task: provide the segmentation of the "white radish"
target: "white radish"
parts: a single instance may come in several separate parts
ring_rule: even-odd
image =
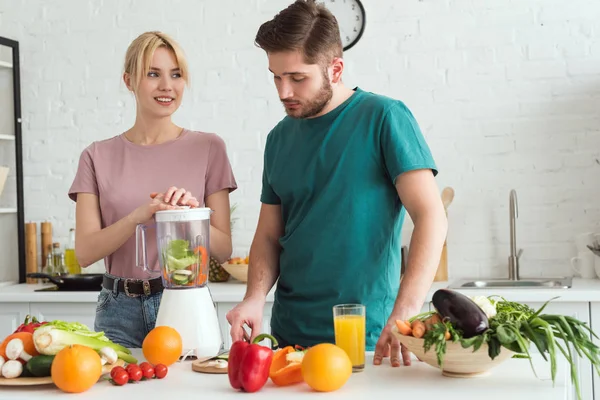
[[[18,361],[12,360],[7,360],[2,367],[2,373],[3,377],[11,379],[11,378],[15,378],[19,377],[22,373],[23,372],[23,368],[22,364]]]
[[[2,375],[1,371],[2,369],[3,364],[4,366],[5,361],[3,357],[1,355],[0,357],[0,378]]]

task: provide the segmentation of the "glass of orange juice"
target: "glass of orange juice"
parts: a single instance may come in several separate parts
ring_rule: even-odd
[[[333,307],[334,328],[336,345],[344,350],[348,355],[352,363],[353,372],[359,372],[363,370],[365,365],[366,318],[365,306],[360,304],[340,304]]]

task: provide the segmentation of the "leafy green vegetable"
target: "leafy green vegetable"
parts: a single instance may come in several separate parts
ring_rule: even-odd
[[[131,355],[131,351],[125,347],[110,341],[103,332],[95,332],[90,330],[86,325],[75,322],[67,322],[59,320],[55,320],[36,328],[33,334],[34,345],[40,354],[49,355],[55,355],[61,350],[69,345],[78,344],[86,346],[98,351],[104,347],[110,347],[114,349],[119,357],[128,363],[137,363],[137,360]]]
[[[438,365],[441,367],[443,366],[443,360],[446,350],[446,343],[445,334],[448,329],[451,333],[454,329],[449,322],[441,322],[433,325],[432,329],[427,331],[424,337],[424,348],[425,352],[429,351],[434,344],[437,358]]]
[[[197,262],[197,257],[189,247],[190,245],[189,241],[181,239],[174,239],[169,242],[164,251],[163,258],[164,263],[169,270],[177,270],[184,269]]]
[[[189,254],[189,241],[181,239],[176,239],[169,241],[166,250],[167,254],[175,258],[179,259],[187,257]]]

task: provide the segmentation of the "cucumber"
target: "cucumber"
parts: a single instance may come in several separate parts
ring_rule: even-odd
[[[53,355],[40,355],[32,358],[26,363],[25,369],[29,371],[33,376],[38,377],[46,377],[51,376],[51,366],[55,356]]]
[[[184,285],[190,282],[193,278],[192,279],[193,274],[191,271],[183,269],[184,270],[179,270],[173,271],[172,275],[172,279],[173,283],[177,284]]]
[[[27,366],[23,366],[23,369],[21,375],[19,376],[20,378],[27,377],[34,377],[34,375],[25,367]]]
[[[183,285],[183,284],[187,284],[189,281],[189,277],[185,275],[182,275],[174,273],[172,276],[172,279],[173,283]]]

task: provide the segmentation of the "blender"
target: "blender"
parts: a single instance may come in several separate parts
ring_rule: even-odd
[[[183,207],[179,209],[155,212],[157,248],[158,254],[158,270],[148,266],[146,244],[146,226],[141,224],[136,227],[136,263],[147,273],[160,273],[164,288],[155,326],[169,326],[177,330],[182,338],[183,346],[181,355],[185,357],[193,355],[198,358],[215,356],[222,347],[223,342],[215,306],[207,284],[208,280],[210,217],[212,210],[208,208],[195,208]],[[142,259],[140,264],[140,254]]]

